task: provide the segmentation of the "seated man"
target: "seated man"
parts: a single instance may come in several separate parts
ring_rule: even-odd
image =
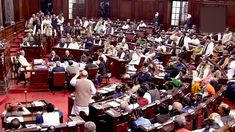
[[[167,106],[167,105],[162,103],[161,105],[160,103],[159,109],[159,113],[156,115],[155,116],[151,121],[152,124],[157,123],[161,123],[161,124],[166,122],[167,121],[171,118],[168,107]]]
[[[23,37],[23,44],[21,45],[26,46],[30,46],[30,43],[35,41],[34,38],[31,33],[27,33],[27,35],[24,39]]]
[[[52,74],[54,72],[65,72],[65,68],[60,66],[62,65],[61,64],[58,60],[56,63],[56,68],[55,66],[52,70]]]
[[[25,53],[24,50],[21,50],[20,53],[20,55],[18,59],[20,64],[22,65],[20,66],[27,67],[32,66],[30,64],[25,57]]]
[[[54,50],[52,51],[51,52],[50,56],[48,60],[50,61],[48,62],[53,62],[60,61],[60,57],[56,54]]]
[[[96,132],[96,124],[94,122],[90,121],[89,121],[84,124],[84,128],[85,132]]]
[[[177,115],[174,120],[175,124],[175,126],[176,132],[191,132],[185,128],[186,124],[186,120],[184,116],[182,115]]]
[[[138,72],[131,77],[131,78],[136,79],[138,79],[139,82],[142,83],[151,81],[152,77],[151,77],[150,73],[149,73],[147,68],[143,66],[144,67],[142,67],[140,72]]]
[[[150,120],[143,117],[143,113],[142,113],[141,109],[137,108],[138,109],[134,109],[131,114],[130,116],[131,116],[130,118],[132,119],[131,128],[131,132],[138,132],[139,130],[139,126],[141,125],[146,127],[150,127],[151,125],[151,124]]]
[[[145,90],[143,88],[139,88],[137,91],[138,99],[137,97],[137,102],[139,105],[140,106],[144,106],[148,104],[149,103],[147,99],[145,97],[144,99]]]
[[[235,118],[231,116],[230,113],[230,108],[227,104],[223,103],[222,102],[218,108],[220,116],[221,114],[221,119],[224,124],[226,125],[230,125],[234,119]]]
[[[62,62],[68,61],[67,62],[70,60],[74,60],[73,54],[72,56],[68,50],[66,50],[65,53],[64,57],[62,58]]]
[[[78,68],[75,67],[73,62],[74,61],[70,60],[68,62],[69,65],[66,67],[66,71],[69,75],[73,74],[77,74],[76,73],[78,69]]]
[[[86,70],[89,68],[97,68],[97,65],[93,63],[93,59],[90,57],[88,57],[88,61],[85,67],[85,71]]]
[[[115,93],[113,95],[112,94],[110,98],[115,98],[113,99],[118,98],[124,95],[124,93],[122,91],[122,86],[118,85],[117,85],[115,89]],[[108,98],[109,98],[109,97],[108,96]]]
[[[18,60],[20,64],[19,71],[20,75],[19,76],[19,80],[22,81],[26,79],[30,78],[30,76],[29,72],[25,72],[25,70],[27,70],[31,68],[31,64],[29,63],[25,57],[25,53],[24,50],[22,50],[20,51],[20,55],[18,59]]]
[[[137,102],[137,96],[135,95],[131,95],[129,99],[129,104],[125,109],[128,111],[130,111],[139,107],[139,104]]]

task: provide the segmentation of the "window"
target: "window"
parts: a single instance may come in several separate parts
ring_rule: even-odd
[[[179,25],[186,20],[188,12],[188,1],[182,0],[174,0],[172,3],[171,24],[172,25],[178,26]]]
[[[73,19],[73,7],[76,2],[76,0],[69,0],[69,9],[68,7],[69,11],[69,19]]]
[[[75,16],[73,15],[78,14],[74,11],[78,11],[80,10],[75,8],[79,8],[75,5],[84,5],[85,4],[85,0],[69,0],[69,9],[68,7],[69,11],[69,19],[73,19]]]

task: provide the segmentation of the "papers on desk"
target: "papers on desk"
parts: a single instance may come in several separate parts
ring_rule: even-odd
[[[42,64],[43,63],[43,59],[34,59],[33,62],[35,65]]]
[[[110,88],[103,88],[103,90],[110,92],[114,91],[116,89]]]
[[[81,117],[77,116],[73,117],[74,116],[70,116],[69,119],[72,121],[70,122],[74,122],[78,124],[83,123],[84,123],[84,121]]]
[[[108,91],[101,89],[99,90],[97,90],[97,92],[103,94],[108,93]]]
[[[26,124],[26,126],[25,124],[26,128],[35,128],[40,127],[35,124]]]
[[[154,127],[158,127],[162,125],[163,124],[158,123],[154,123],[153,125]]]
[[[108,102],[107,104],[113,107],[117,107],[121,105],[120,104],[114,101],[110,101],[112,102]]]
[[[45,103],[41,101],[33,101],[32,104],[33,106],[40,107],[41,106],[45,106]]]

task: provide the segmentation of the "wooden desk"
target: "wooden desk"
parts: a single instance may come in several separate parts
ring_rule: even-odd
[[[26,124],[29,124],[36,123],[36,114],[38,111],[42,112],[40,111],[44,111],[46,110],[46,106],[48,103],[44,100],[40,100],[37,102],[41,102],[42,105],[38,106],[36,106],[34,101],[26,102],[20,102],[20,104],[31,112],[32,113],[27,114],[29,113],[21,113],[20,111],[17,113],[11,114],[13,113],[7,113],[7,111],[2,112],[1,118],[2,120],[2,124],[3,128],[9,128],[9,124],[4,122],[4,118],[16,116],[22,116],[24,120],[25,125]]]
[[[102,101],[100,100],[104,101],[106,97],[107,97],[113,94],[115,91],[116,86],[122,84],[120,83],[115,83],[108,85],[97,90],[97,94],[100,95],[101,95],[101,100],[99,99],[94,101],[98,102],[96,101]],[[75,95],[74,94],[70,94],[70,96],[68,98],[68,115],[72,114],[71,113],[72,108],[74,103],[75,97]]]
[[[85,121],[79,116],[74,116],[76,117],[69,116],[68,121],[64,123],[58,124],[60,125],[55,126],[55,131],[58,132],[84,132],[84,127]],[[41,131],[43,132],[47,130],[48,128],[48,126],[37,126],[35,123],[33,127],[32,125],[31,128],[24,128],[18,129],[13,131],[18,132],[27,131],[34,132],[41,132]]]
[[[26,57],[28,61],[31,62],[35,59],[39,59],[42,58],[41,53],[42,47],[40,46],[41,47],[36,46],[38,47],[34,46],[24,46],[20,48],[25,51],[25,59]]]
[[[48,68],[44,69],[36,69],[34,66],[31,70],[27,70],[27,72],[30,72],[30,86],[31,90],[35,91],[42,90],[49,90],[49,81],[48,83],[49,77],[49,72]]]
[[[129,119],[129,114],[131,113],[124,112],[118,108],[111,108],[105,111],[107,123],[107,130],[111,130],[114,132],[127,131],[129,127],[128,123]],[[173,93],[172,96],[167,96],[164,98],[160,100],[160,103],[168,104],[172,104],[175,101],[179,101],[182,96],[182,94],[186,94],[189,92],[190,88],[188,83],[186,83],[182,85],[180,89]],[[155,102],[152,102],[152,103],[140,108],[143,110],[143,116],[149,118],[153,118],[154,115],[158,110],[159,103]]]
[[[75,60],[75,61],[80,62],[80,59],[83,53],[86,52],[90,52],[90,51],[83,49],[71,49],[65,48],[53,47],[52,50],[54,50],[59,57],[62,58],[63,58],[64,54],[65,56],[65,51],[68,50],[69,50],[70,54],[73,55],[73,56]]]
[[[107,58],[107,62],[106,62],[109,66],[110,64],[110,69],[111,75],[115,77],[120,79],[121,76],[120,75],[125,73],[126,69],[125,67],[128,62],[129,61],[123,60],[121,60],[115,57],[114,57],[107,55],[106,54]]]

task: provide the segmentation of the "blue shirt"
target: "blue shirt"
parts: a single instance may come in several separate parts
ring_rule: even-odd
[[[133,122],[131,128],[131,132],[138,132],[139,130],[139,126],[141,125],[146,127],[150,127],[151,125],[151,124],[150,120],[142,117],[139,118],[135,121]]]

